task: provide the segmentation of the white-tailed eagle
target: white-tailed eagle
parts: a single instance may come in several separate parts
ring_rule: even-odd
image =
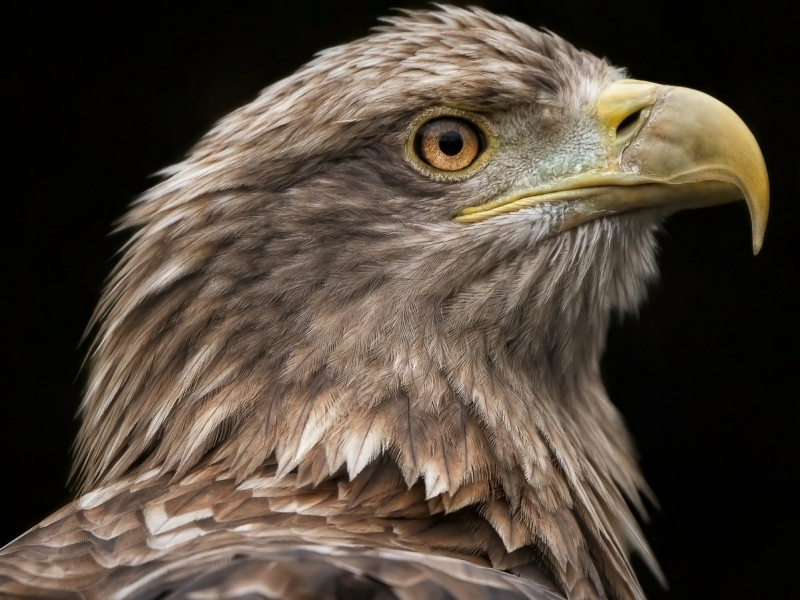
[[[648,494],[620,416],[607,398],[598,367],[611,314],[636,308],[657,271],[655,234],[663,218],[674,211],[745,199],[750,210],[754,250],[762,241],[769,206],[764,160],[750,131],[728,107],[701,92],[640,81],[554,35],[478,9],[436,8],[389,17],[368,37],[330,49],[219,122],[189,154],[136,202],[123,222],[133,232],[97,309],[76,466],[84,494],[0,551],[0,593],[13,597],[84,598],[370,598],[391,599],[499,598],[640,599],[644,596],[628,557],[638,552],[657,574],[658,568],[633,514]]]

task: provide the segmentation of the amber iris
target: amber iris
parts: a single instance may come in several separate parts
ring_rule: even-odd
[[[419,158],[429,165],[437,169],[445,171],[456,171],[464,169],[473,163],[481,151],[481,137],[475,126],[466,120],[449,117],[444,117],[431,120],[426,123],[418,130],[415,142],[415,148]]]

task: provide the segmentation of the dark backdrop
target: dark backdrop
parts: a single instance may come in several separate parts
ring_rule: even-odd
[[[742,7],[732,2],[564,0],[557,2],[475,2],[537,26],[544,26],[630,70],[635,77],[702,89],[729,104],[750,125],[761,144],[772,179],[773,203],[764,248],[758,258],[750,255],[749,224],[744,204],[684,213],[672,218],[663,237],[662,280],[640,315],[612,328],[603,367],[609,390],[637,439],[645,472],[662,505],[646,530],[673,588],[666,594],[644,573],[650,598],[787,598],[800,592],[798,541],[799,358],[798,227],[800,223],[800,101],[796,21],[787,0]],[[82,382],[80,337],[124,235],[107,235],[132,198],[153,183],[147,176],[177,160],[219,117],[253,98],[260,88],[291,72],[320,49],[360,36],[399,0],[384,2],[269,3],[167,2],[157,6],[117,3],[98,9],[30,3],[4,18],[10,68],[2,78],[3,96],[13,102],[4,122],[3,336],[2,417],[0,424],[0,543],[22,532],[70,498],[66,480]]]

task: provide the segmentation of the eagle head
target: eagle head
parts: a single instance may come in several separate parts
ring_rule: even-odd
[[[479,9],[440,8],[391,16],[368,37],[321,52],[310,62],[219,122],[163,180],[137,200],[122,224],[134,231],[99,305],[77,460],[87,487],[112,482],[125,474],[155,469],[179,478],[206,464],[239,482],[269,463],[279,478],[294,474],[300,487],[335,479],[345,486],[377,463],[444,513],[487,524],[504,549],[490,557],[494,565],[520,572],[528,562],[541,565],[569,597],[641,597],[627,554],[636,549],[657,569],[627,503],[641,508],[640,493],[647,492],[621,419],[606,397],[598,370],[610,314],[636,309],[657,272],[655,233],[664,217],[678,210],[745,199],[751,213],[754,250],[760,248],[769,204],[765,164],[752,134],[729,108],[701,92],[628,79],[623,71],[553,35]]]

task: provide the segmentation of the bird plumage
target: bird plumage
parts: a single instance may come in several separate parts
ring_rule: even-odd
[[[569,159],[581,147],[581,160],[596,161],[600,148],[587,131],[587,111],[605,85],[623,78],[623,72],[555,36],[479,9],[438,8],[389,18],[369,37],[329,50],[218,123],[183,162],[163,171],[164,180],[138,199],[122,224],[133,231],[97,309],[76,466],[85,494],[0,552],[0,589],[12,594],[93,597],[217,597],[544,598],[643,598],[628,555],[637,551],[659,572],[628,503],[644,514],[641,495],[649,496],[623,422],[605,394],[598,366],[611,313],[635,310],[656,275],[654,235],[661,216],[651,211],[627,213],[561,232],[562,208],[544,204],[466,228],[451,220],[461,206],[482,204],[521,177],[546,182],[578,166]],[[503,145],[493,146],[495,164],[468,178],[426,177],[402,155],[414,120],[442,106],[482,114]],[[541,166],[535,174],[522,174],[522,157]]]

